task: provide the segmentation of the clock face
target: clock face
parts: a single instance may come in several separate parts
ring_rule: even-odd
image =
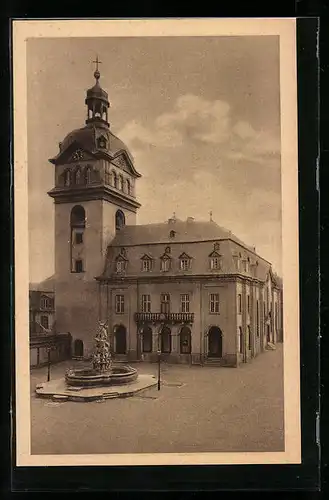
[[[72,157],[73,157],[74,160],[81,160],[83,157],[83,151],[80,149],[79,149],[75,151]]]

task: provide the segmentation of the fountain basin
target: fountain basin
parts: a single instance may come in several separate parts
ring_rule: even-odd
[[[82,369],[69,369],[65,375],[65,380],[68,386],[88,387],[92,387],[112,385],[122,385],[134,382],[137,378],[138,374],[136,369],[128,365],[123,365],[121,366],[113,366],[110,371],[102,373],[90,368]]]

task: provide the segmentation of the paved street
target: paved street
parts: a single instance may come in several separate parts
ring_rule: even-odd
[[[103,402],[82,403],[76,402],[57,402],[36,398],[33,392],[36,384],[46,380],[47,368],[32,370],[31,382],[32,406],[32,454],[82,454],[196,452],[284,451],[283,422],[283,378],[282,374],[283,356],[282,345],[278,345],[277,350],[263,353],[250,363],[237,368],[202,367],[177,365],[162,366],[163,385],[159,393],[155,387],[131,398],[107,400]],[[52,378],[60,378],[64,373],[66,367],[75,363],[70,362],[52,366]],[[141,373],[157,374],[157,365],[135,364]]]

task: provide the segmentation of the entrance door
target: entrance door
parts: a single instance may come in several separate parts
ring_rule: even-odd
[[[171,353],[171,332],[170,328],[165,326],[162,330],[161,333],[161,352],[164,353],[168,354]]]
[[[115,352],[118,354],[126,354],[126,329],[124,325],[120,325],[116,327],[115,334],[116,345]]]
[[[215,326],[211,327],[208,333],[208,356],[211,357],[222,357],[222,333],[219,327]]]
[[[83,357],[83,349],[84,349],[83,345],[83,341],[79,339],[76,339],[74,343],[74,355],[77,357]]]

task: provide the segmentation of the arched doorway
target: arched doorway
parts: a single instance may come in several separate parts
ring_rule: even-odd
[[[152,352],[152,331],[151,327],[145,325],[142,331],[142,351],[143,353],[147,353]]]
[[[162,328],[161,335],[161,352],[164,353],[170,353],[171,351],[171,331],[169,327],[166,326]]]
[[[219,327],[215,326],[213,326],[209,329],[208,336],[208,356],[211,357],[222,357],[222,333]]]
[[[181,328],[180,335],[180,353],[183,354],[191,354],[191,331],[189,327],[185,326]]]
[[[83,341],[79,339],[76,339],[74,342],[74,356],[77,357],[83,357],[84,346],[83,345]]]
[[[119,325],[115,327],[115,353],[120,354],[126,354],[126,329],[124,325]]]

